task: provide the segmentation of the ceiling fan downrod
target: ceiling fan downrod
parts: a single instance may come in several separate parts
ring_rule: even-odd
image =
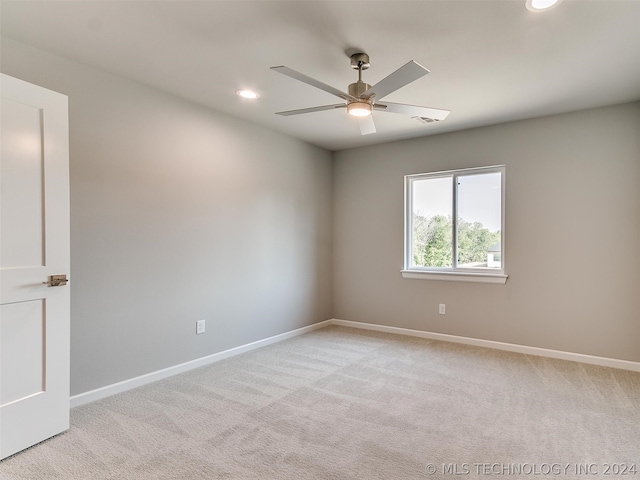
[[[372,87],[368,84],[367,84],[362,81],[362,71],[368,69],[370,66],[370,60],[368,55],[364,53],[358,53],[351,55],[351,67],[358,70],[358,81],[349,85],[348,90],[349,95],[355,97],[359,97]]]

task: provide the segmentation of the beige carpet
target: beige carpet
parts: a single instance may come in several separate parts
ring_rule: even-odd
[[[71,410],[71,430],[0,463],[0,479],[28,479],[119,479],[384,479],[465,478],[640,478],[640,373],[440,342],[337,327],[329,327],[97,402]],[[606,475],[625,468],[635,463],[636,475]]]

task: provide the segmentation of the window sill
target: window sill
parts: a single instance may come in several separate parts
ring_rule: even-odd
[[[482,283],[505,284],[508,277],[508,275],[504,274],[469,272],[435,271],[403,270],[401,271],[403,278],[413,279],[430,280],[456,281]]]

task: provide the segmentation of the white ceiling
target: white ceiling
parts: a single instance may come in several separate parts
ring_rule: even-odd
[[[331,150],[335,150],[611,104],[640,100],[640,0],[566,0],[554,9],[536,14],[525,9],[525,0],[407,1],[37,1],[1,1],[1,35],[136,81],[290,135]],[[356,121],[340,109],[291,117],[276,116],[273,112],[341,102],[336,97],[270,70],[270,66],[285,65],[344,91],[358,76],[350,67],[347,52],[362,50],[370,55],[372,67],[363,73],[365,82],[374,84],[411,59],[425,66],[432,73],[384,98],[389,101],[447,109],[453,111],[445,121],[426,125],[403,115],[375,111],[374,115],[378,133],[361,137]],[[261,94],[259,101],[248,101],[233,94],[237,88],[253,88]]]

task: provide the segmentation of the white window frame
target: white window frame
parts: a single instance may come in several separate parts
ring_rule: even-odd
[[[505,234],[505,184],[506,170],[504,165],[461,169],[428,173],[407,175],[405,177],[404,254],[404,267],[402,273],[403,278],[434,280],[445,280],[488,283],[505,284],[508,277],[506,273]],[[458,199],[457,178],[463,176],[483,174],[486,173],[501,173],[501,269],[485,269],[457,267],[457,225],[458,221],[457,208]],[[412,266],[413,253],[412,249],[413,227],[413,196],[412,187],[414,181],[451,176],[453,184],[452,206],[453,228],[452,236],[453,244],[452,258],[453,266],[449,268],[443,267],[420,267]]]

